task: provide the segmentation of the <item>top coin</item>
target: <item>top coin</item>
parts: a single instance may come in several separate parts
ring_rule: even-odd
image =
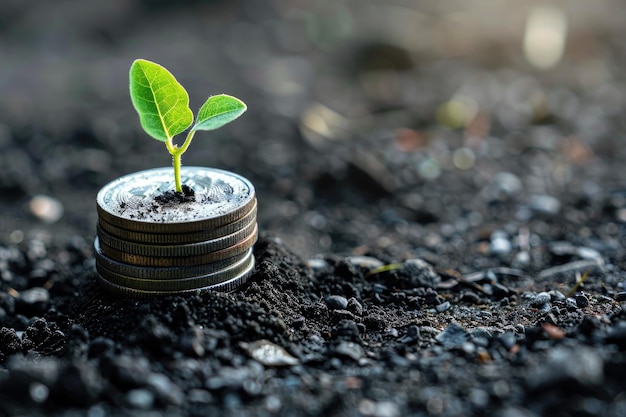
[[[202,167],[182,167],[181,173],[183,188],[187,187],[191,192],[184,198],[177,200],[177,196],[170,192],[169,198],[166,192],[174,190],[173,168],[160,168],[142,171],[121,177],[103,187],[97,195],[98,215],[110,224],[130,230],[151,233],[187,233],[219,227],[237,220],[250,211],[255,203],[255,191],[252,183],[242,176],[224,170]]]

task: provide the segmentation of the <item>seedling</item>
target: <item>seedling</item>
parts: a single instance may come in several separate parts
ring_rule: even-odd
[[[188,148],[196,132],[200,130],[214,130],[234,120],[246,111],[247,107],[240,99],[224,94],[210,96],[199,110],[194,124],[194,114],[189,107],[189,96],[185,89],[168,70],[158,64],[143,59],[139,59],[134,61],[130,69],[130,94],[133,105],[139,115],[142,128],[149,135],[155,139],[164,142],[168,151],[172,155],[175,181],[175,191],[182,194],[181,171],[181,156]],[[183,144],[179,146],[172,141],[175,136],[187,130],[192,125]]]

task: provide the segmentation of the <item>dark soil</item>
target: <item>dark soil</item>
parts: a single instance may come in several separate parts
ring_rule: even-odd
[[[153,200],[161,206],[169,206],[178,204],[185,203],[195,202],[195,193],[193,189],[186,185],[182,185],[182,192],[178,192],[173,190],[169,190],[155,197]]]
[[[0,416],[210,415],[359,416],[622,416],[626,414],[626,238],[625,121],[626,14],[618,1],[569,1],[567,46],[560,64],[550,70],[533,69],[521,52],[524,22],[531,5],[456,2],[342,1],[308,3],[285,1],[68,1],[2,2],[0,6],[0,167]],[[96,224],[95,195],[101,186],[121,175],[170,163],[165,147],[142,133],[126,92],[128,67],[139,56],[166,65],[189,90],[194,109],[210,94],[226,92],[246,100],[249,112],[227,128],[197,136],[183,162],[240,172],[257,187],[260,238],[254,249],[257,265],[248,285],[231,294],[209,293],[142,301],[117,299],[96,286],[92,243]]]

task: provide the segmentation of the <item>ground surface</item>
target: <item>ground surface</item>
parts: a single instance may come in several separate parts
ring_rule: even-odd
[[[554,69],[540,71],[527,64],[521,46],[529,5],[503,7],[501,2],[387,2],[321,2],[315,7],[298,1],[199,1],[151,1],[43,1],[5,2],[0,5],[0,239],[0,415],[334,415],[394,417],[408,415],[588,416],[625,414],[626,330],[626,195],[624,134],[626,107],[624,13],[617,2],[570,2],[566,10],[568,34],[564,57]],[[190,91],[192,107],[198,107],[208,93],[228,92],[247,101],[250,111],[226,129],[196,138],[183,163],[233,170],[249,178],[258,189],[260,238],[255,248],[257,267],[248,286],[232,294],[209,293],[144,302],[115,299],[95,286],[92,244],[96,223],[95,195],[100,187],[122,174],[169,164],[164,147],[141,132],[126,91],[127,70],[135,57],[150,58],[168,67]]]

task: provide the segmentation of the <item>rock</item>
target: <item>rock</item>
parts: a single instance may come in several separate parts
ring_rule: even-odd
[[[356,361],[358,361],[364,354],[363,348],[359,344],[352,342],[345,341],[341,341],[335,348],[335,352],[339,355],[343,356],[348,357]]]
[[[607,336],[606,335],[605,343],[609,344],[613,344],[617,345],[621,349],[626,349],[626,321],[620,321],[614,328],[613,327]]]
[[[239,346],[247,352],[249,356],[266,366],[291,366],[299,364],[299,360],[290,354],[283,348],[265,339],[261,339],[253,342],[240,342]]]
[[[430,264],[423,260],[418,258],[415,258],[404,261],[402,269],[399,270],[399,275],[406,280],[405,288],[414,288],[421,287],[434,288],[441,282],[441,278]]]
[[[184,398],[184,394],[180,388],[176,385],[165,375],[158,373],[150,373],[147,377],[146,381],[148,386],[154,391],[160,403],[167,405],[179,406],[183,404]]]
[[[350,264],[361,268],[369,270],[381,267],[385,264],[378,259],[373,257],[365,256],[351,256],[345,258],[345,261]]]
[[[48,398],[49,394],[49,388],[45,385],[41,383],[37,382],[32,382],[29,386],[29,394],[33,402],[41,404],[45,402]]]
[[[361,316],[363,312],[363,308],[361,304],[356,298],[352,297],[348,300],[347,306],[347,310],[356,315],[357,316]]]
[[[546,292],[540,292],[535,296],[531,302],[531,306],[541,307],[545,305],[551,301],[551,299],[550,295]]]
[[[452,323],[444,330],[435,337],[436,340],[443,345],[447,349],[459,348],[467,341],[468,335],[465,329],[456,323]]]
[[[199,358],[204,356],[205,352],[204,343],[204,335],[201,326],[195,326],[184,333],[180,339],[180,346],[183,351],[194,356]]]
[[[416,325],[412,325],[407,328],[407,331],[405,335],[399,341],[402,343],[406,344],[413,343],[418,340],[419,340],[420,336],[420,332],[418,327]]]
[[[576,303],[579,308],[584,308],[588,306],[589,306],[589,301],[587,297],[585,295],[581,294],[575,296]]]
[[[505,255],[509,253],[512,249],[512,244],[508,237],[506,233],[502,231],[495,231],[491,234],[491,238],[489,250],[492,255]]]
[[[467,303],[472,304],[478,304],[481,302],[480,298],[476,293],[469,291],[468,292],[464,292],[461,296],[460,300]]]
[[[154,393],[147,389],[140,388],[142,389],[134,389],[127,392],[126,396],[126,400],[129,406],[133,408],[140,409],[151,409],[154,404],[155,397]]]
[[[19,296],[16,300],[16,312],[24,315],[28,317],[31,317],[44,314],[47,309],[50,298],[49,292],[44,288],[36,287],[21,292]]]
[[[579,308],[578,304],[575,298],[571,297],[570,297],[566,299],[566,305],[570,310],[574,310]]]
[[[35,195],[29,203],[29,207],[30,211],[33,215],[44,223],[49,224],[55,223],[60,220],[64,213],[64,206],[60,201],[52,197],[41,195]]]
[[[9,355],[16,353],[22,350],[22,341],[17,335],[14,329],[10,328],[2,327],[0,330],[0,352],[8,356]]]
[[[113,353],[114,349],[114,342],[110,339],[100,336],[93,339],[89,345],[88,352],[88,358],[99,358]]]
[[[442,303],[437,305],[435,308],[438,313],[441,313],[447,311],[451,306],[450,302],[448,301],[446,301]]]
[[[104,374],[111,373],[108,377],[114,383],[122,389],[130,389],[142,387],[146,385],[146,379],[150,372],[148,360],[144,357],[134,357],[126,355],[119,355],[114,358],[109,369],[106,365],[106,362],[100,367],[105,369],[100,371]]]
[[[569,383],[574,383],[582,388],[587,387],[601,386],[604,381],[604,364],[601,356],[594,350],[590,348],[582,346],[578,346],[575,348],[567,348],[558,346],[549,351],[545,364],[536,368],[529,376],[527,381],[530,388],[536,390],[552,387],[562,386]]]
[[[539,417],[537,414],[529,410],[524,409],[517,407],[508,406],[496,412],[495,417]]]
[[[348,305],[348,301],[345,297],[338,295],[330,295],[326,297],[325,298],[325,302],[329,309],[334,310],[346,310]]]
[[[495,299],[498,300],[508,296],[511,294],[511,291],[505,286],[501,284],[496,282],[497,283],[492,284],[492,294]]]
[[[511,332],[507,332],[498,336],[498,340],[507,351],[511,349],[516,343],[516,340],[515,333]]]
[[[34,349],[40,349],[44,347],[49,346],[55,342],[55,339],[59,339],[59,337],[63,335],[56,334],[50,327],[48,323],[45,319],[37,318],[28,326],[22,339],[23,348],[27,350]]]
[[[550,295],[551,299],[551,301],[560,301],[565,300],[566,296],[559,291],[557,290],[551,290],[547,293]]]
[[[188,393],[187,399],[192,403],[209,404],[213,399],[211,393],[203,389],[191,389]]]
[[[35,362],[20,355],[18,356],[12,356],[9,360],[7,366],[10,372],[5,380],[0,385],[0,391],[3,396],[11,398],[14,400],[40,402],[49,392],[51,387],[58,381],[60,365],[58,359],[41,358]],[[1,403],[5,405],[5,398]]]
[[[534,195],[531,199],[530,204],[530,208],[534,211],[540,214],[549,215],[555,215],[559,213],[561,209],[561,205],[560,201],[556,198],[552,196],[546,195]]]
[[[512,265],[516,267],[524,267],[526,266],[530,263],[531,259],[530,254],[526,251],[521,251],[516,254],[514,259]]]
[[[343,319],[338,322],[332,329],[332,334],[333,338],[355,342],[361,342],[361,339],[359,327],[355,321]],[[365,321],[367,322],[367,317]]]
[[[314,270],[322,270],[326,269],[330,266],[329,265],[327,261],[323,259],[318,259],[314,258],[306,261],[306,266]]]
[[[85,407],[96,403],[104,389],[102,379],[95,368],[87,363],[70,363],[60,370],[59,377],[51,390],[51,395],[56,402],[68,405]]]
[[[501,191],[509,195],[514,195],[520,192],[523,188],[521,180],[517,176],[512,173],[508,172],[498,172],[493,176],[492,183],[494,185]]]

